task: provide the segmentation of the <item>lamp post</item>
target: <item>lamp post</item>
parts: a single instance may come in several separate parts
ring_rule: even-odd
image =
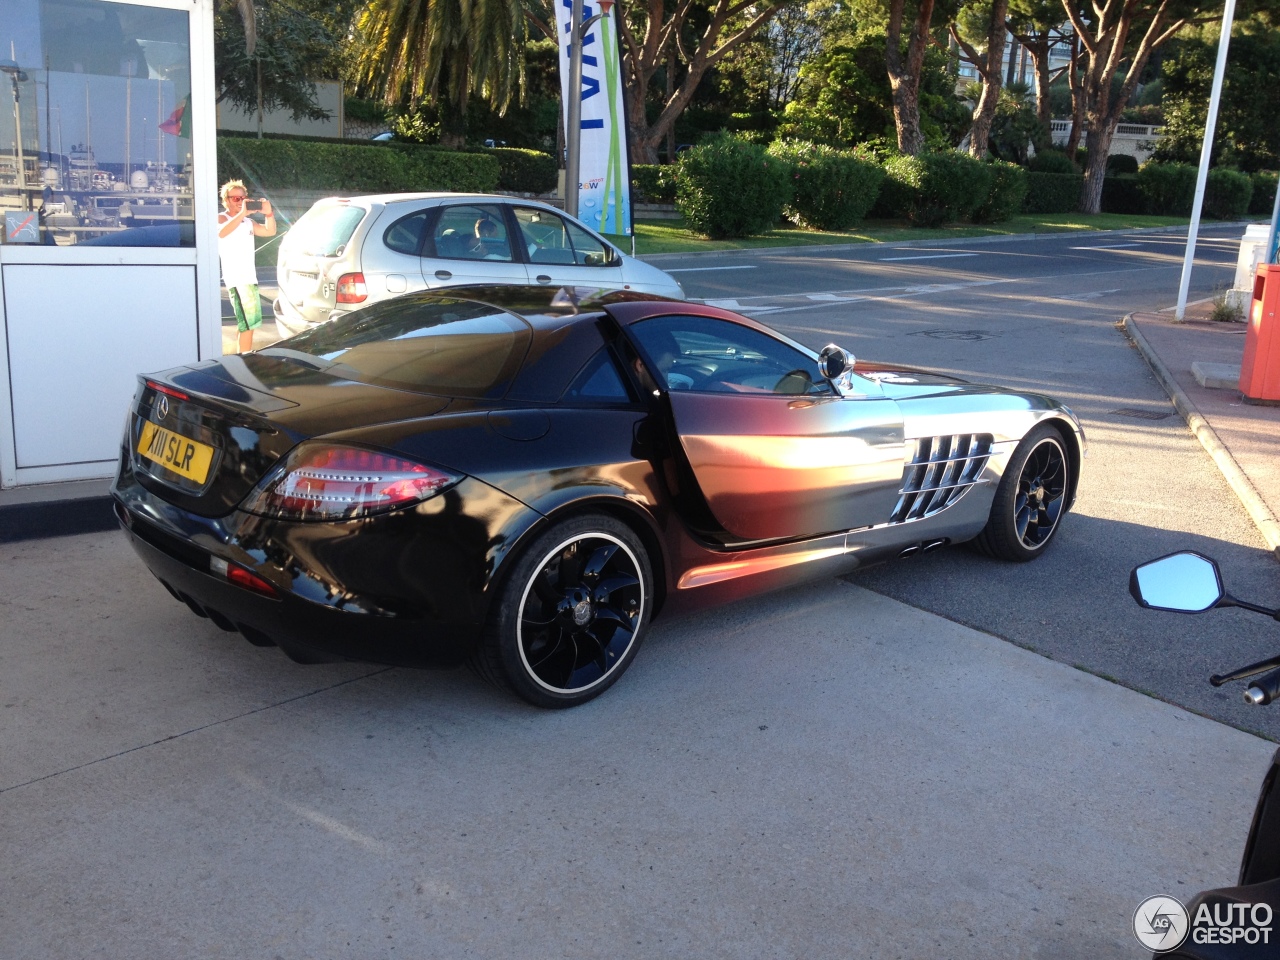
[[[9,75],[13,89],[15,126],[15,137],[18,173],[18,182],[23,204],[23,209],[30,209],[31,199],[27,192],[25,174],[25,161],[23,151],[20,112],[20,95],[19,82],[25,82],[28,78],[26,73],[20,69],[17,63],[11,60],[0,60],[0,71]]]
[[[607,18],[615,0],[598,0],[601,13],[583,21],[584,0],[573,0],[572,7],[569,52],[569,64],[570,70],[568,114],[566,124],[565,212],[576,218],[578,211],[580,184],[580,154],[582,71],[582,41],[589,28],[602,18]]]

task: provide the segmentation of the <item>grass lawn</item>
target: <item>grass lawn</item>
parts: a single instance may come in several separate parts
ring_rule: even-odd
[[[773,230],[759,236],[729,240],[707,240],[694,235],[681,220],[637,220],[636,225],[636,250],[638,255],[700,251],[734,250],[792,246],[895,242],[908,240],[957,238],[1002,235],[1129,229],[1186,225],[1188,218],[1111,214],[1090,215],[1070,213],[1016,217],[1003,223],[988,225],[956,224],[935,228],[916,228],[903,221],[866,221],[851,232],[823,232],[789,228]],[[611,240],[626,252],[630,250],[630,237],[610,236]]]
[[[1127,229],[1187,225],[1187,218],[1112,214],[1089,215],[1070,213],[1016,217],[1003,223],[990,225],[956,224],[935,228],[915,228],[900,220],[864,221],[857,229],[847,232],[823,232],[789,228],[773,230],[759,236],[729,240],[707,240],[694,235],[681,220],[637,220],[636,225],[636,251],[638,255],[818,245],[895,242],[909,240],[958,238],[1003,235]],[[275,267],[279,242],[288,229],[282,225],[276,236],[257,240],[256,264],[260,267]],[[631,238],[606,234],[622,251],[631,251]]]

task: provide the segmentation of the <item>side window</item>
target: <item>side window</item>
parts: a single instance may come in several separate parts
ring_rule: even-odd
[[[632,399],[608,349],[603,347],[590,359],[567,389],[562,400],[572,402],[609,402],[628,403]]]
[[[727,321],[702,317],[668,316],[641,321],[629,328],[646,354],[645,362],[669,390],[767,395],[831,395],[834,389],[818,375],[815,361],[796,348],[757,330]]]
[[[579,265],[604,267],[611,264],[613,253],[598,240],[581,227],[569,221],[564,221],[573,247],[574,257],[574,262]]]
[[[424,210],[398,220],[387,229],[384,235],[384,244],[393,251],[412,256],[417,256],[421,249],[428,211]]]
[[[505,219],[501,208],[497,205],[468,204],[442,207],[431,237],[435,257],[463,260],[513,261],[513,255]]]
[[[536,264],[550,264],[569,265],[575,263],[574,252],[564,220],[550,212],[534,208],[515,207],[515,213],[529,262]]]

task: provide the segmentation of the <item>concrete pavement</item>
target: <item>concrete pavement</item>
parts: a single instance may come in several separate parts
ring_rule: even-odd
[[[464,672],[428,673],[353,665],[300,666],[197,620],[144,571],[118,533],[2,545],[0,688],[0,957],[11,960],[105,957],[726,957],[1141,958],[1128,924],[1139,901],[1154,893],[1188,894],[1233,880],[1257,787],[1274,745],[850,584],[835,580],[656,626],[630,673],[603,698],[569,713],[539,712],[490,690]]]
[[[1275,556],[1280,559],[1280,406],[1246,403],[1234,382],[1240,372],[1247,324],[1208,321],[1209,304],[1203,302],[1187,312],[1184,322],[1176,322],[1169,311],[1132,313],[1125,318],[1125,328],[1191,428],[1223,474]],[[1214,385],[1213,378],[1202,383],[1192,366],[1199,364],[1217,365],[1232,373]]]

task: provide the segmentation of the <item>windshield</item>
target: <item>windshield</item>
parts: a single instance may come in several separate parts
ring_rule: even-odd
[[[304,255],[329,257],[338,256],[367,212],[361,207],[344,204],[313,208],[295,223],[287,234],[288,244],[293,251]]]
[[[494,400],[505,395],[530,343],[531,332],[524,320],[488,305],[466,301],[404,297],[374,305],[339,318],[259,352],[305,363],[311,357],[330,374],[355,381],[446,396]]]

